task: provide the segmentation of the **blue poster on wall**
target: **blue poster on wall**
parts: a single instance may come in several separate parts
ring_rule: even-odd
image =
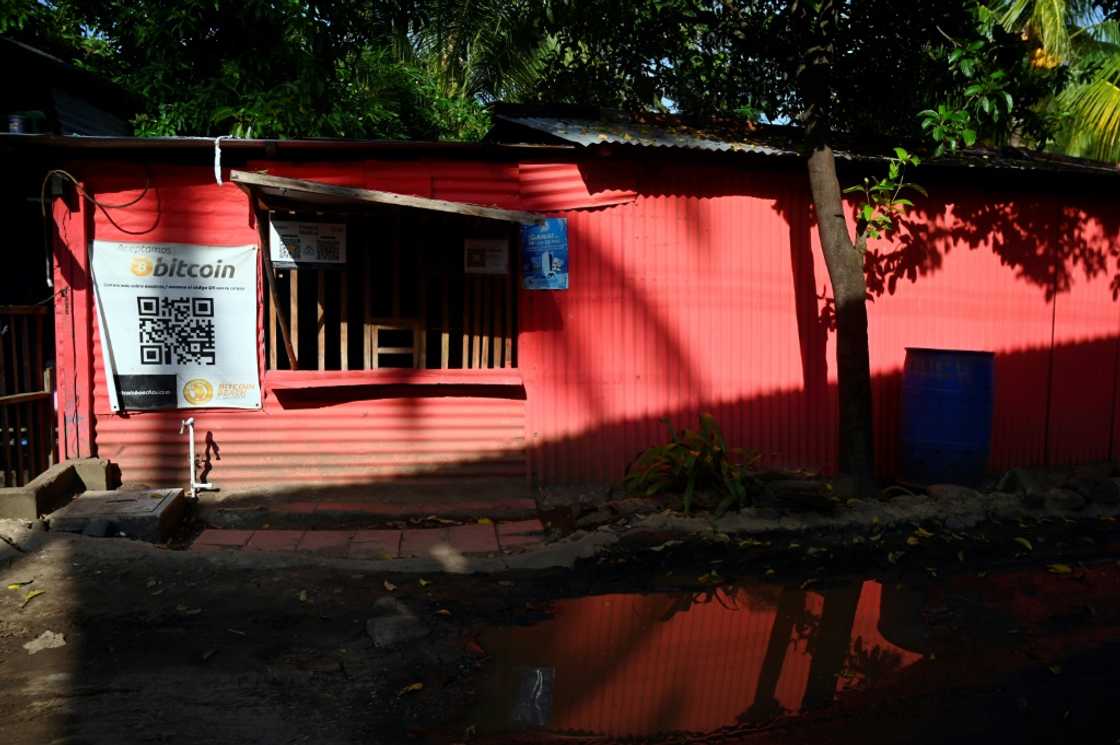
[[[521,236],[522,284],[525,289],[543,290],[557,290],[568,289],[568,256],[567,223],[566,218],[546,218],[542,224],[523,226]]]

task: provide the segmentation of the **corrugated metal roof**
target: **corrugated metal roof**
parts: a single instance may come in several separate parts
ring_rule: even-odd
[[[794,156],[798,153],[791,143],[787,146],[751,140],[745,137],[729,140],[715,132],[683,124],[664,126],[626,120],[614,121],[575,118],[530,116],[524,117],[513,117],[498,115],[497,118],[534,129],[582,146],[612,143],[659,147],[696,149],[723,152],[743,152],[777,156]]]
[[[613,112],[603,112],[601,116],[544,116],[538,110],[522,115],[498,112],[494,116],[495,121],[527,128],[582,147],[612,144],[671,149],[681,149],[728,153],[742,153],[781,158],[798,157],[801,153],[801,130],[792,126],[758,125],[742,122],[714,120],[710,123],[695,123],[670,115],[638,115],[633,117]],[[1120,176],[1120,168],[1112,164],[1010,147],[996,148],[969,148],[927,163],[937,167],[1056,172]],[[833,151],[839,160],[881,162],[891,158],[891,148],[879,143],[845,142],[840,137]],[[514,140],[500,135],[491,139],[509,144]]]

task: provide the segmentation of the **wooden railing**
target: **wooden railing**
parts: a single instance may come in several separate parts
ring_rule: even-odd
[[[51,364],[51,346],[50,309],[45,306],[0,306],[0,465],[2,469],[4,486],[22,486],[54,463],[56,456],[54,395]]]

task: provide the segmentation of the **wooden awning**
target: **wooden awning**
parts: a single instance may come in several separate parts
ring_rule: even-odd
[[[251,194],[255,191],[264,196],[301,200],[323,205],[343,206],[366,205],[383,205],[428,210],[530,225],[543,223],[544,216],[536,213],[502,209],[471,204],[389,192],[334,185],[310,180],[296,179],[236,170],[231,170],[230,180]]]

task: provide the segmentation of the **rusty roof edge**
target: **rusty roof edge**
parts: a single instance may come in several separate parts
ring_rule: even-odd
[[[477,152],[571,152],[579,148],[569,144],[515,144],[488,142],[467,142],[316,138],[306,139],[246,139],[221,136],[220,147],[224,150],[266,150],[285,151],[346,150],[381,150],[385,149]],[[198,136],[146,137],[95,136],[12,133],[0,132],[0,145],[11,145],[46,148],[118,150],[149,149],[202,149],[213,148],[217,138]]]
[[[660,126],[610,122],[601,122],[599,128],[594,121],[557,117],[495,115],[496,120],[535,130],[585,149],[604,145],[667,150],[684,150],[729,155],[736,154],[778,159],[798,158],[802,155],[797,149],[759,142],[723,140],[715,137],[703,137],[683,132],[671,132]],[[1120,167],[1098,161],[1013,148],[1007,151],[972,147],[952,156],[926,160],[922,167],[941,169],[972,169],[1110,176],[1120,176]],[[862,153],[840,147],[833,149],[836,160],[856,163],[883,163],[892,159],[889,154]]]

